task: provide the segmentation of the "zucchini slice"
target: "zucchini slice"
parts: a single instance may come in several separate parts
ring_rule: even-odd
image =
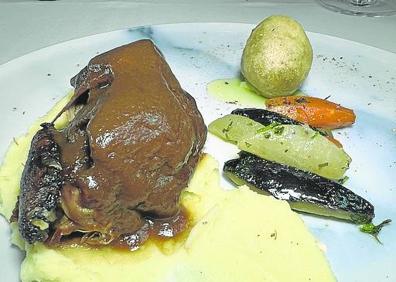
[[[306,126],[290,124],[283,124],[273,123],[266,126],[244,116],[231,114],[222,117],[212,122],[208,128],[211,133],[227,141],[237,145],[240,150],[246,151],[268,160],[292,166],[303,170],[312,172],[327,178],[337,180],[343,178],[345,171],[348,169],[351,159],[345,151],[337,146],[319,133]]]

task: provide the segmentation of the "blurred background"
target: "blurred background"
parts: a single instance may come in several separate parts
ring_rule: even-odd
[[[359,42],[391,51],[396,53],[396,16],[376,17],[368,17],[352,16],[334,12],[327,9],[314,0],[194,0],[138,0],[134,1],[122,0],[115,1],[95,0],[68,0],[46,1],[0,0],[0,64],[35,50],[57,43],[89,35],[141,25],[167,23],[196,22],[231,22],[256,23],[268,16],[274,14],[285,14],[293,17],[301,23],[306,30],[335,36]],[[388,0],[395,4],[395,0]]]

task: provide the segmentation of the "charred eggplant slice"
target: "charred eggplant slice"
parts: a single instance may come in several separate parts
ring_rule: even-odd
[[[298,121],[278,113],[271,111],[263,109],[253,108],[244,108],[242,109],[236,109],[231,112],[231,114],[240,115],[251,119],[265,126],[272,124],[281,124],[300,125],[304,125],[304,123]],[[322,130],[320,129],[309,126],[312,129],[318,132],[324,136],[332,136],[331,131]]]
[[[50,224],[56,220],[55,210],[58,206],[58,202],[62,185],[62,169],[60,161],[60,148],[53,138],[56,131],[51,123],[42,124],[43,128],[37,132],[33,139],[26,164],[25,165],[20,184],[21,190],[19,200],[18,224],[21,235],[28,243],[33,243],[37,241],[45,241],[48,237]]]
[[[231,114],[239,115],[247,117],[266,126],[271,124],[273,123],[286,124],[300,125],[304,124],[300,122],[285,116],[281,114],[263,109],[251,108],[244,108],[242,109],[236,109],[231,112]]]
[[[289,166],[269,161],[258,157],[249,153],[243,151],[238,155],[241,157],[226,162],[223,169],[226,176],[236,184],[241,185],[245,184],[254,189],[258,189],[279,199],[288,201],[292,209],[299,211],[322,216],[332,217],[353,222],[357,224],[368,223],[374,218],[374,209],[373,205],[364,199],[338,183],[312,173],[303,171]]]

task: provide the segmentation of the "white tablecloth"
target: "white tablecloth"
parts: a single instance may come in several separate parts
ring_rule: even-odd
[[[154,0],[122,1],[88,0],[82,1],[72,0],[42,1],[0,0],[0,64],[35,50],[57,43],[89,35],[141,25],[165,23],[194,22],[234,22],[255,23],[272,14],[285,14],[293,17],[303,24],[305,30],[341,37],[391,51],[396,53],[396,16],[381,17],[375,18],[348,16],[326,10],[313,0],[299,0],[295,1],[279,0],[184,0]]]

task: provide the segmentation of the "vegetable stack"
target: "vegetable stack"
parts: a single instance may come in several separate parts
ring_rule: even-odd
[[[213,134],[228,142],[235,144],[241,151],[238,158],[226,162],[223,169],[226,176],[237,185],[246,185],[253,189],[273,196],[278,199],[288,201],[292,209],[307,213],[344,220],[357,224],[362,224],[361,231],[372,234],[376,237],[383,225],[391,221],[387,220],[377,226],[371,223],[374,216],[374,205],[340,184],[346,179],[344,175],[349,166],[351,159],[338,141],[334,139],[330,130],[352,125],[356,118],[352,110],[323,99],[304,96],[275,97],[266,101],[267,110],[263,109],[236,109],[229,114],[214,121],[209,125],[209,131]]]

